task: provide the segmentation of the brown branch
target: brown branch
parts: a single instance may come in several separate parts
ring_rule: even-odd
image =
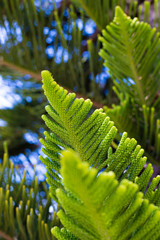
[[[71,4],[70,0],[65,0],[61,1],[60,5],[57,9],[58,15],[60,15],[64,9],[63,10],[63,6],[68,7],[69,7],[70,3]]]
[[[36,73],[28,70],[24,68],[20,67],[8,62],[1,59],[0,61],[0,65],[7,67],[15,71],[19,72],[23,74],[28,74],[33,78],[39,81],[41,81],[42,80],[41,73]],[[103,105],[100,103],[95,101],[91,101],[93,102],[93,106],[96,108],[103,108]],[[86,97],[78,93],[76,93],[77,98],[82,98],[87,99]],[[70,93],[74,91],[71,90],[66,88],[66,90]]]
[[[96,28],[94,33],[85,40],[85,43],[82,47],[81,52],[83,52],[87,50],[88,50],[87,40],[92,40],[94,42],[98,41],[97,40],[98,35],[101,31],[97,28]]]
[[[37,80],[41,81],[42,78],[41,77],[40,73],[36,73],[32,71],[26,69],[22,67],[20,67],[16,65],[3,60],[2,58],[0,61],[0,65],[3,66],[7,67],[13,70],[23,74],[29,74],[31,77],[36,79]]]
[[[1,231],[0,232],[0,237],[1,237],[7,240],[14,240],[14,238],[13,238]]]

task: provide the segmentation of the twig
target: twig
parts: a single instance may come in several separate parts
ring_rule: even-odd
[[[5,66],[11,69],[21,73],[24,74],[28,74],[33,78],[39,81],[41,81],[42,80],[41,75],[40,73],[36,73],[28,70],[24,68],[17,66],[11,63],[7,62],[3,60],[1,60],[0,63],[0,65]],[[91,101],[93,102],[93,106],[96,108],[103,108],[103,105],[100,103],[95,101]],[[76,93],[77,98],[82,98],[86,99],[86,97],[78,93]],[[66,90],[70,93],[74,91],[71,90],[66,88]]]
[[[7,240],[14,240],[14,238],[13,238],[1,231],[0,232],[0,237],[1,237]]]
[[[65,3],[65,7],[69,7],[70,3],[71,4],[70,0],[65,0],[61,1],[61,3],[59,7],[58,6],[57,11],[59,15],[62,13],[63,9],[64,1]]]
[[[23,74],[27,74],[31,76],[32,78],[36,78],[35,79],[40,81],[42,79],[40,73],[36,73],[26,69],[22,67],[20,67],[16,65],[3,60],[1,60],[0,63],[1,66],[4,66],[9,68],[13,70]]]

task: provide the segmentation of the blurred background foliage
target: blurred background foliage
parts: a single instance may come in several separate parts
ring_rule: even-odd
[[[48,187],[46,181],[39,183],[38,178],[35,171],[32,179],[28,178],[26,169],[22,169],[14,165],[12,161],[9,160],[8,151],[6,143],[4,143],[4,151],[3,162],[0,166],[0,231],[0,239],[14,240],[12,239],[25,240],[30,239],[34,240],[38,239],[43,240],[48,240],[55,239],[50,231],[53,226],[61,226],[60,222],[56,214],[57,207],[51,198],[49,194]]]

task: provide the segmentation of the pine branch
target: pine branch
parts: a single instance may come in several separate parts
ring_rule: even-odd
[[[159,239],[160,233],[159,229],[160,219],[160,212],[159,208],[150,203],[144,198],[142,193],[138,192],[138,185],[135,184],[126,180],[119,182],[117,181],[113,172],[109,172],[107,173],[103,172],[99,174],[96,168],[90,168],[88,164],[80,161],[79,156],[72,151],[66,151],[62,153],[61,162],[62,166],[61,170],[65,191],[57,189],[56,194],[63,209],[58,212],[58,215],[65,229],[60,229],[56,227],[52,229],[52,232],[59,240],[64,239],[97,240],[104,240],[108,239],[117,240],[124,240],[129,239],[133,240],[152,239]],[[73,234],[73,238],[71,237],[71,233]]]
[[[131,98],[134,97],[135,101],[141,106],[145,104],[150,107],[155,99],[160,82],[159,78],[160,74],[160,63],[159,58],[160,46],[159,33],[157,33],[155,27],[153,30],[148,24],[143,22],[139,22],[137,18],[132,19],[124,14],[120,7],[117,7],[115,17],[112,23],[107,26],[106,30],[103,30],[103,37],[99,37],[103,44],[103,48],[100,52],[100,54],[105,61],[105,65],[109,68],[110,72],[113,77],[115,85],[119,91],[125,94],[129,94]]]
[[[51,103],[46,108],[48,115],[43,115],[42,117],[51,132],[44,131],[45,139],[40,139],[40,141],[44,147],[42,150],[47,157],[45,158],[41,156],[40,159],[48,168],[47,178],[48,182],[52,187],[52,196],[57,202],[58,200],[55,193],[57,188],[65,189],[59,176],[61,165],[60,159],[61,153],[61,149],[66,149],[70,148],[78,152],[82,160],[88,162],[90,166],[95,167],[100,171],[105,169],[106,172],[113,171],[116,175],[117,179],[121,181],[126,178],[129,180],[137,183],[140,191],[145,192],[153,172],[152,164],[148,164],[147,168],[143,169],[147,159],[144,155],[143,157],[144,150],[138,145],[136,140],[128,138],[126,133],[124,132],[121,138],[118,146],[115,152],[112,151],[111,145],[116,135],[117,130],[113,123],[103,111],[102,108],[93,112],[91,110],[92,105],[91,100],[77,99],[74,93],[69,93],[55,82],[48,71],[42,71],[43,87],[48,100]],[[156,204],[160,204],[157,197],[160,190],[156,191],[154,188],[149,193],[148,198]],[[160,179],[157,177],[155,181],[157,186]]]

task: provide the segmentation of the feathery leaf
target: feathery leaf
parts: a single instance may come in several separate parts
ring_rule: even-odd
[[[56,193],[59,201],[63,209],[58,212],[58,215],[65,228],[79,239],[84,240],[105,240],[109,239],[116,240],[127,240],[125,239],[137,240],[148,239],[148,233],[150,238],[159,239],[160,233],[159,229],[156,228],[160,223],[160,212],[159,208],[149,203],[149,201],[143,198],[143,194],[138,191],[138,185],[125,179],[119,183],[116,179],[113,172],[104,173],[103,171],[99,176],[96,168],[90,168],[88,164],[80,161],[80,158],[72,151],[66,151],[62,153],[62,158],[61,162],[62,166],[61,172],[65,189],[65,192],[61,189],[57,189]],[[71,239],[64,233],[56,228],[53,228],[52,233],[59,239]]]
[[[61,162],[60,164],[61,149],[66,149],[70,148],[75,150],[80,156],[83,161],[87,161],[91,167],[96,167],[99,172],[104,168],[106,172],[113,171],[115,172],[117,179],[122,180],[126,178],[134,182],[136,181],[139,186],[139,190],[145,191],[146,188],[153,173],[153,169],[150,163],[145,170],[144,168],[147,158],[143,155],[144,151],[139,144],[137,146],[137,140],[128,138],[126,133],[124,132],[117,148],[114,153],[112,150],[111,145],[117,133],[117,130],[113,122],[110,121],[108,116],[104,113],[102,109],[96,110],[92,113],[91,108],[92,104],[90,100],[78,99],[74,93],[69,93],[55,82],[48,71],[43,71],[42,74],[44,91],[51,105],[46,107],[49,116],[43,115],[42,117],[52,133],[44,132],[46,138],[40,140],[44,147],[42,150],[49,158],[40,157],[41,161],[45,163],[48,167],[49,172],[47,175],[48,183],[51,184],[51,193],[53,198],[57,201],[56,193],[56,189],[60,187],[64,190],[64,186],[61,183],[60,172]],[[156,191],[153,189],[149,195],[148,198],[152,195],[156,196]],[[159,204],[157,197],[154,204]],[[54,174],[50,169],[50,168],[54,170]]]
[[[143,22],[139,22],[137,18],[132,19],[125,14],[120,7],[116,7],[115,17],[112,23],[106,27],[106,30],[103,30],[103,37],[99,37],[103,44],[103,48],[100,52],[100,54],[105,61],[105,65],[109,68],[110,72],[114,79],[114,83],[119,90],[125,94],[126,92],[132,97],[134,97],[136,102],[140,105],[146,104],[149,107],[155,98],[160,82],[160,60],[159,62],[160,44],[159,33],[157,33],[155,28],[151,29],[150,25]]]

